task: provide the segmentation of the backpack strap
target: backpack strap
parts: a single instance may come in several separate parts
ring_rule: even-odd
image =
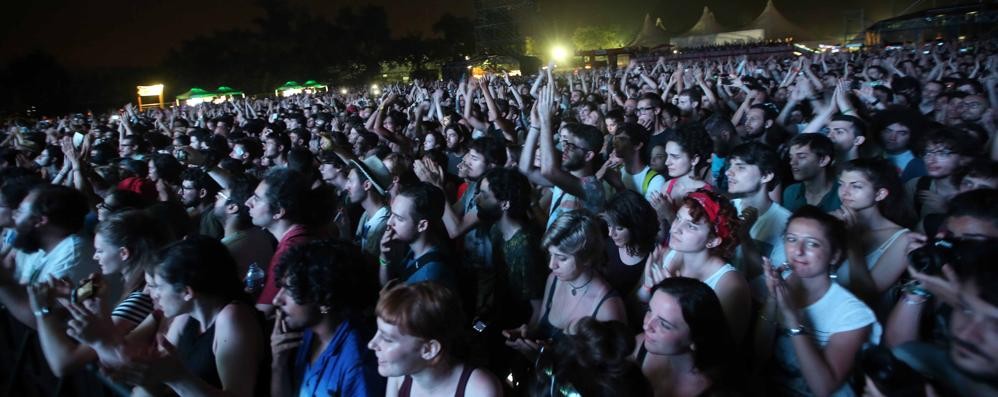
[[[643,181],[641,191],[642,195],[647,194],[650,183],[654,177],[658,175],[655,170],[649,168],[649,170],[646,174]]]

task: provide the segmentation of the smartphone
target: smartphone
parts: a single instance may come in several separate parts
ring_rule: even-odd
[[[112,120],[116,121],[120,119],[120,115],[113,115],[109,118]]]
[[[72,291],[71,298],[72,303],[79,303],[95,297],[99,291],[100,286],[98,281],[92,278],[86,280]]]

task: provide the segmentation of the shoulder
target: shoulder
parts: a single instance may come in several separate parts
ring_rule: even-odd
[[[234,303],[225,306],[219,313],[215,321],[217,331],[226,333],[237,332],[240,330],[256,329],[257,320],[255,311],[247,305],[240,303]]]
[[[829,293],[825,316],[827,319],[836,322],[832,326],[831,332],[841,332],[855,329],[869,325],[877,321],[873,312],[867,305],[857,298],[850,292],[836,283],[832,283]]]
[[[503,396],[502,387],[497,377],[488,371],[480,368],[475,368],[471,374],[468,380],[467,386],[465,390],[465,395],[482,396]]]

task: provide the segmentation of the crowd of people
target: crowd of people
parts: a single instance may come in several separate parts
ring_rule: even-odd
[[[998,254],[998,145],[998,49],[994,40],[946,42],[760,59],[746,56],[685,62],[632,62],[623,69],[557,69],[551,64],[531,75],[513,78],[502,72],[452,81],[416,81],[386,86],[381,96],[362,91],[238,99],[218,104],[139,109],[129,104],[119,111],[6,122],[0,148],[0,302],[5,308],[4,335],[23,335],[20,345],[5,337],[4,356],[37,344],[41,369],[64,379],[85,373],[134,395],[461,396],[998,395],[998,271],[988,259]],[[19,352],[10,372],[26,371]],[[16,388],[46,387],[14,379]]]

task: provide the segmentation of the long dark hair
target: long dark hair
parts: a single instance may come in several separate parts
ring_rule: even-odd
[[[238,300],[249,302],[249,298],[244,292],[236,261],[220,241],[206,236],[194,236],[173,243],[160,250],[154,272],[178,290],[188,286],[196,293],[220,298],[227,301]]]
[[[715,383],[726,380],[731,373],[731,363],[738,360],[732,360],[732,354],[737,351],[733,337],[718,297],[714,291],[704,283],[696,279],[683,277],[673,277],[664,280],[652,288],[652,295],[660,291],[668,294],[677,300],[690,331],[690,339],[695,347],[692,352],[695,367]]]
[[[655,210],[647,200],[638,193],[630,190],[625,190],[616,194],[606,205],[603,213],[607,221],[629,230],[630,234],[630,240],[626,247],[628,254],[635,256],[646,255],[653,249],[659,229]]]
[[[126,272],[139,272],[134,284],[125,286],[125,293],[141,289],[144,284],[142,274],[156,263],[156,256],[160,248],[168,242],[166,229],[157,224],[157,220],[147,213],[140,210],[128,210],[112,214],[96,226],[95,234],[100,234],[103,239],[113,246],[126,248],[129,253],[129,258],[125,260]]]

